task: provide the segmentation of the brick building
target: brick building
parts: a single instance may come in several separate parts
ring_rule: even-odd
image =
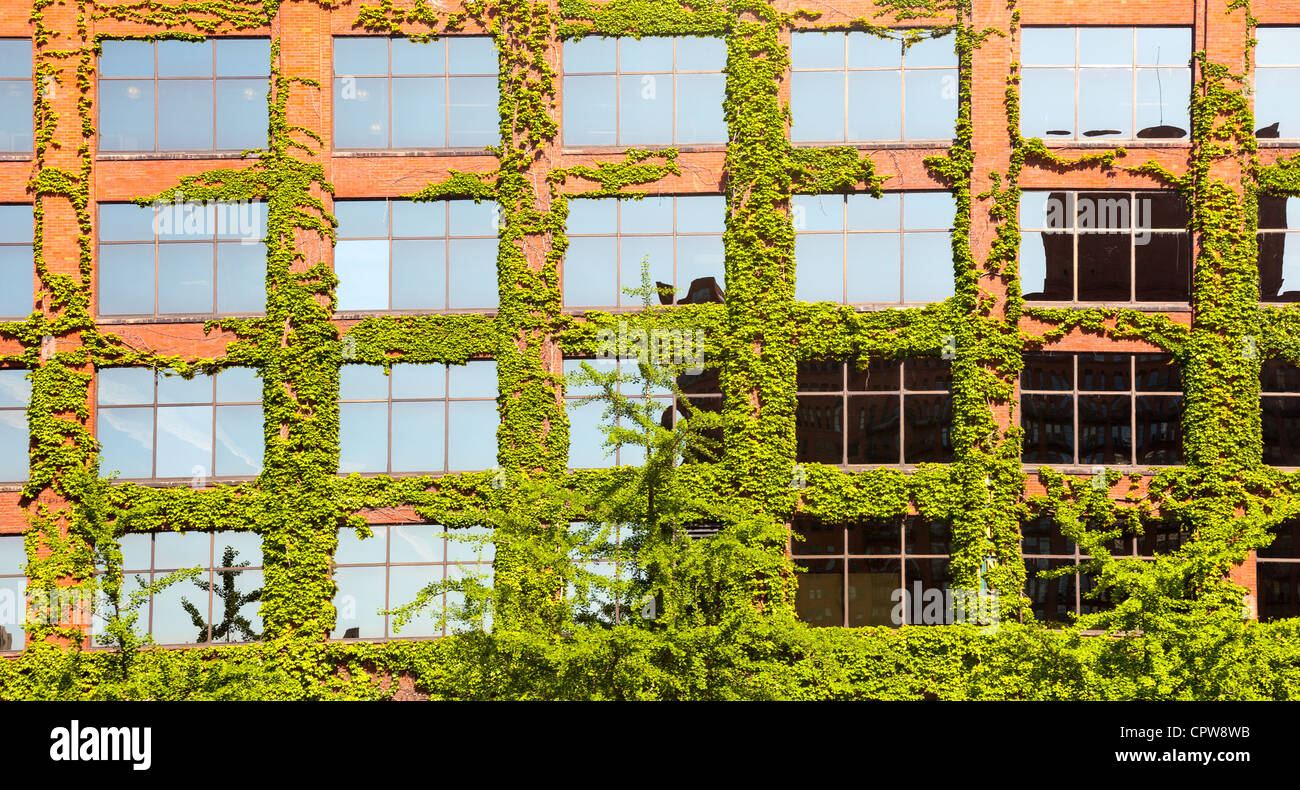
[[[561,35],[558,25],[591,13],[541,3],[540,43],[521,24],[496,35],[472,17],[429,43],[388,34],[356,3],[284,2],[267,18],[260,2],[178,20],[163,10],[90,3],[0,7],[0,584],[20,600],[27,583],[23,565],[63,550],[19,537],[52,512],[49,523],[67,535],[86,490],[59,483],[97,463],[97,475],[118,474],[112,512],[129,576],[200,566],[211,587],[178,586],[156,595],[142,621],[160,644],[247,640],[296,627],[318,639],[429,637],[445,632],[429,618],[397,633],[379,610],[410,601],[423,585],[492,562],[492,547],[452,541],[412,509],[496,469],[604,468],[637,460],[602,456],[596,407],[581,408],[561,377],[591,352],[564,353],[589,311],[635,312],[637,303],[622,292],[636,282],[643,257],[681,328],[718,327],[763,349],[742,358],[720,356],[714,372],[682,381],[703,408],[751,404],[725,451],[777,477],[796,465],[817,470],[795,507],[774,512],[808,538],[790,547],[801,576],[798,611],[817,626],[890,624],[891,592],[951,584],[955,550],[942,520],[925,520],[916,507],[882,522],[801,514],[801,505],[842,483],[919,465],[975,463],[954,427],[953,391],[970,369],[951,364],[948,343],[890,351],[878,330],[895,314],[904,328],[945,302],[1000,322],[1022,348],[1025,366],[1012,395],[985,403],[1002,438],[1023,427],[1023,499],[1044,494],[1040,468],[1090,480],[1103,468],[1140,475],[1111,486],[1111,498],[1137,505],[1156,473],[1187,464],[1182,415],[1203,390],[1185,391],[1180,359],[1152,340],[1088,329],[1029,307],[1160,316],[1189,332],[1198,324],[1196,267],[1204,255],[1186,196],[1150,172],[1035,157],[1019,170],[1019,281],[990,264],[1001,225],[990,189],[1008,184],[1026,137],[1066,159],[1124,148],[1122,165],[1154,161],[1177,177],[1208,142],[1195,137],[1194,51],[1239,73],[1253,65],[1256,152],[1215,158],[1213,174],[1240,191],[1255,158],[1267,166],[1300,146],[1293,77],[1300,76],[1300,8],[1256,0],[1257,47],[1244,9],[1178,1],[1023,0],[1016,9],[982,0],[933,18],[877,17],[877,5],[776,2],[765,23],[791,58],[758,95],[790,103],[790,123],[754,131],[723,99],[739,92],[746,17],[719,6],[695,10],[705,35],[675,35],[669,17],[648,22],[644,38]],[[1088,574],[1036,579],[1036,572],[1085,558],[1046,515],[1023,523],[1025,591],[1033,617],[1058,623],[1106,604],[1086,598]],[[1251,554],[1235,576],[1263,619],[1300,615],[1300,532],[1284,521],[1271,548]],[[1259,198],[1259,303],[1279,309],[1298,297],[1294,197]],[[1285,358],[1263,362],[1260,433],[1265,464],[1300,467],[1295,400],[1300,376]],[[749,183],[773,183],[791,236],[778,239],[782,287],[755,291],[750,269],[767,243],[736,220],[747,199],[736,191],[738,171]],[[254,167],[246,149],[272,150],[262,189],[195,207],[173,193],[161,208],[130,202],[175,189],[186,176]],[[865,180],[820,190],[790,180],[800,150],[851,148],[886,179],[874,198]],[[536,118],[501,120],[502,99],[553,69],[552,130]],[[1114,541],[1114,553],[1141,557],[1175,548],[1195,530],[1153,517],[1144,532]],[[599,164],[674,164],[622,191],[645,190],[642,202],[612,198]],[[946,156],[969,117],[970,187],[951,183],[926,158]],[[315,199],[338,220],[335,243],[305,222],[283,224],[284,201]],[[337,392],[320,399],[297,378],[343,351]],[[762,341],[798,345],[798,365],[780,368],[776,384],[750,374],[772,352]],[[311,534],[339,530],[333,555],[302,561],[294,552]],[[842,328],[849,342],[799,340],[800,318]],[[377,481],[363,496],[318,486],[315,473]],[[514,396],[549,385],[555,402],[542,412],[516,409]],[[285,502],[266,522],[249,523],[239,497]],[[311,267],[328,266],[339,278],[332,315]],[[969,247],[974,277],[953,275],[953,236]],[[771,165],[740,141],[788,140]],[[350,511],[375,524],[375,538],[360,541],[343,521]],[[226,581],[237,589],[242,625],[222,616]],[[960,58],[958,31],[997,29]],[[520,227],[518,205],[565,223]],[[1019,85],[1020,125],[1008,127],[1007,85]],[[22,622],[5,622],[6,648],[22,649]],[[53,368],[88,377],[85,400]],[[791,323],[755,334],[751,322],[778,314]],[[431,32],[417,14],[395,26],[410,35]],[[538,62],[500,54],[527,39]],[[193,380],[167,371],[212,359]],[[569,421],[569,440],[546,441],[554,425]],[[25,418],[47,410],[59,424],[30,425]],[[1049,343],[1020,339],[1065,327]],[[947,33],[903,42],[918,27]],[[741,483],[726,496],[765,497]]]

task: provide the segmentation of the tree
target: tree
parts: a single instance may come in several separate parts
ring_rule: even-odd
[[[221,570],[216,572],[222,584],[219,590],[209,582],[194,580],[194,585],[203,592],[216,595],[221,601],[222,620],[211,627],[211,641],[232,641],[231,636],[238,636],[239,641],[257,641],[261,639],[261,634],[253,630],[250,620],[240,613],[243,605],[261,600],[262,592],[260,588],[246,594],[240,593],[235,584],[235,578],[243,572],[235,569],[249,566],[249,561],[234,563],[238,553],[232,546],[226,546],[223,553]],[[182,606],[191,617],[194,625],[200,629],[196,641],[203,642],[209,641],[209,624],[197,607],[186,599],[182,597]]]

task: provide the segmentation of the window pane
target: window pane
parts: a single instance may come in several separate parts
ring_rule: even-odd
[[[187,379],[173,373],[160,373],[157,378],[157,402],[165,404],[211,403],[213,398],[213,381],[211,377],[200,375]]]
[[[392,242],[393,309],[443,309],[447,306],[446,283],[446,247],[444,242],[439,240],[400,240]]]
[[[338,310],[384,310],[389,308],[389,286],[388,282],[389,260],[389,242],[377,240],[360,241],[339,241],[335,248],[335,271],[339,279],[338,294]]]
[[[900,459],[900,400],[896,394],[855,396],[848,397],[848,429],[847,462],[851,464],[898,464]]]
[[[159,40],[157,44],[157,53],[158,75],[162,77],[196,77],[213,75],[213,49],[211,41],[200,41]]]
[[[1187,68],[1172,69],[1139,69],[1136,74],[1137,86],[1137,137],[1149,139],[1169,139],[1186,138],[1190,125],[1189,118],[1190,72]]]
[[[1078,33],[1079,61],[1080,66],[1121,66],[1133,64],[1134,44],[1134,28],[1114,27],[1080,27]]]
[[[672,142],[673,79],[670,75],[627,75],[619,77],[620,93],[619,124],[620,142],[626,144],[668,144]]]
[[[492,361],[472,361],[464,365],[448,365],[449,383],[448,388],[449,396],[453,398],[496,398],[498,384],[496,363]]]
[[[387,472],[387,442],[389,433],[387,403],[341,403],[340,408],[340,473],[360,472]]]
[[[848,609],[848,626],[853,627],[880,626],[890,627],[901,624],[897,621],[902,608],[896,593],[901,584],[901,562],[897,560],[872,559],[868,560],[850,560],[848,564],[847,585]]]
[[[791,213],[795,231],[844,230],[845,205],[843,196],[816,196],[795,195],[791,197]],[[896,226],[891,222],[884,227],[891,228]]]
[[[1021,132],[1025,137],[1073,137],[1075,126],[1074,119],[1075,73],[1071,70],[1025,68],[1021,82],[1022,92]]]
[[[366,365],[347,365],[341,368],[340,377],[340,398],[346,400],[364,400],[387,399],[389,391],[389,378],[381,367]]]
[[[1079,132],[1082,137],[1131,137],[1132,131],[1133,71],[1124,69],[1084,69],[1079,72]]]
[[[391,568],[389,584],[390,607],[400,606],[414,601],[421,590],[433,582],[442,580],[443,566],[399,566]],[[391,626],[391,637],[427,637],[442,634],[436,627],[436,618],[441,608],[441,601],[435,600],[419,610],[418,614],[399,628],[394,619]]]
[[[712,301],[715,294],[714,288],[720,291],[725,285],[724,247],[721,236],[683,236],[677,238],[677,295],[679,300],[697,303],[701,300]]]
[[[221,77],[264,76],[269,75],[270,43],[268,39],[217,38],[215,43],[216,74]]]
[[[677,217],[677,233],[711,233],[722,234],[725,228],[726,205],[722,196],[684,196],[675,198]]]
[[[261,149],[267,147],[268,121],[268,110],[267,97],[268,81],[263,79],[221,80],[216,83],[216,148],[223,150]]]
[[[96,383],[98,403],[108,405],[151,404],[154,399],[154,389],[155,375],[152,370],[145,368],[108,368],[99,370]]]
[[[265,286],[266,252],[264,244],[221,243],[217,245],[217,313],[237,313],[260,312],[265,309]]]
[[[499,293],[496,267],[497,239],[453,239],[448,243],[449,267],[449,308],[462,308],[492,309],[498,307]]]
[[[618,303],[617,268],[617,240],[611,237],[599,238],[576,237],[569,240],[569,246],[565,253],[563,285],[564,301],[565,305],[602,305],[611,306]]]
[[[844,237],[838,234],[796,234],[795,255],[797,270],[795,296],[797,300],[810,302],[823,301],[842,302],[844,298]]]
[[[902,138],[901,75],[894,71],[867,71],[863,72],[849,72],[848,95],[847,140],[896,140]],[[838,93],[826,93],[827,101],[832,109],[836,109]],[[845,139],[838,136],[834,140]]]
[[[207,244],[161,244],[158,249],[158,312],[179,314],[212,312],[214,298],[212,247]]]
[[[139,314],[150,314],[154,312],[154,248],[152,244],[103,245],[99,249],[99,313],[106,315]]]
[[[334,39],[334,66],[336,75],[383,74],[388,73],[388,59],[389,39],[382,37],[340,37]]]
[[[940,301],[954,295],[953,265],[950,233],[904,233],[903,238],[903,301],[908,302],[931,302]]]
[[[1261,397],[1263,443],[1263,459],[1265,463],[1277,466],[1300,466],[1300,398],[1286,397]]]
[[[1075,51],[1076,29],[1068,27],[1027,27],[1022,30],[1021,62],[1028,65],[1066,65],[1071,66],[1075,64]]]
[[[486,37],[455,36],[447,40],[450,71],[454,74],[498,74],[498,59],[493,39]],[[493,92],[495,96],[495,83]]]
[[[1052,353],[1024,353],[1025,367],[1021,377],[1021,387],[1030,390],[1069,390],[1073,388],[1074,376],[1074,361],[1072,355]]]
[[[907,68],[926,67],[954,67],[958,66],[954,43],[954,38],[950,33],[939,37],[924,38],[907,47],[904,53],[904,64]]]
[[[947,462],[952,461],[952,445],[950,433],[951,417],[951,398],[947,395],[905,395],[904,400],[904,463]]]
[[[100,204],[98,230],[100,241],[152,241],[154,237],[154,212],[150,209],[145,209],[129,204]]]
[[[151,78],[154,74],[154,48],[151,42],[106,40],[101,42],[102,52],[99,63],[99,72],[101,77],[146,77]]]
[[[156,476],[161,478],[203,476],[211,475],[212,453],[213,415],[211,407],[197,406],[170,406],[157,408],[158,422]]]
[[[602,37],[587,37],[576,40],[563,42],[564,71],[570,73],[593,72],[614,72],[616,65],[616,55],[617,39]]]
[[[844,427],[842,418],[843,400],[837,396],[799,396],[796,414],[796,456],[799,461],[838,464],[843,463]]]
[[[498,142],[500,119],[497,108],[497,87],[495,78],[481,77],[452,77],[449,81],[449,132],[448,145],[471,147],[490,145]]]
[[[158,84],[158,100],[165,111],[158,115],[158,149],[163,150],[210,150],[213,146],[213,83],[201,80],[161,80]]]
[[[447,203],[442,201],[426,202],[417,202],[405,200],[397,200],[392,202],[393,221],[392,226],[393,237],[421,237],[442,236],[446,234],[446,221]],[[349,230],[349,235],[368,235],[383,236],[387,234],[384,208],[386,201],[365,201],[369,208],[369,227],[365,229],[358,227]]]
[[[1255,117],[1258,130],[1256,135],[1262,138],[1300,138],[1300,103],[1294,101],[1294,86],[1300,83],[1300,68],[1264,68],[1256,70],[1255,81]]]
[[[849,68],[898,68],[902,65],[903,51],[902,42],[894,38],[886,38],[869,33],[857,32],[848,32],[847,37],[848,55],[847,62]],[[837,42],[827,41],[826,46],[831,52],[830,57],[838,57],[835,52]],[[924,54],[920,57],[924,61]]]
[[[383,148],[388,146],[388,80],[380,78],[364,78],[344,77],[335,79],[334,92],[334,131],[336,148]]]
[[[13,482],[26,480],[28,476],[29,454],[29,434],[25,411],[18,409],[0,410],[0,481]]]
[[[1136,401],[1136,460],[1138,464],[1176,464],[1182,462],[1181,441],[1181,396],[1137,396]]]
[[[392,80],[393,124],[392,143],[393,147],[442,147],[446,145],[445,117],[446,81],[442,78],[396,78]]]
[[[152,596],[152,609],[151,632],[157,644],[193,644],[207,640],[211,613],[208,588],[211,578],[211,573],[206,573],[196,579],[175,584]],[[155,575],[154,580],[158,580],[162,575]]]
[[[261,402],[263,386],[257,371],[252,368],[236,367],[223,370],[215,375],[215,389],[217,401],[221,403]]]
[[[1026,559],[1026,586],[1025,593],[1031,602],[1031,609],[1038,620],[1048,623],[1067,624],[1073,622],[1076,604],[1078,574],[1069,574],[1052,578],[1044,578],[1043,573],[1049,570],[1072,565],[1073,561],[1061,559]]]
[[[586,145],[614,145],[617,141],[616,135],[617,125],[615,94],[617,90],[617,82],[614,76],[566,76],[563,80],[563,127],[564,143],[571,146]]]
[[[805,571],[798,574],[798,588],[796,596],[796,609],[799,619],[813,626],[830,626],[839,627],[844,625],[844,560],[805,560],[795,563]],[[896,578],[891,588],[898,586]]]
[[[900,284],[900,239],[897,233],[880,233],[862,234],[854,233],[847,236],[847,303],[897,302],[901,299]]]
[[[942,70],[912,71],[906,72],[906,90],[907,100],[905,120],[906,139],[935,140],[947,140],[955,137],[955,121],[957,114],[957,76],[955,71]]]
[[[1126,396],[1078,396],[1079,449],[1079,464],[1132,464],[1131,449],[1130,402]]]
[[[133,80],[100,81],[99,87],[101,150],[110,151],[154,150],[154,85],[153,81]]]
[[[680,71],[722,71],[726,61],[726,45],[722,39],[709,37],[684,36],[676,38],[676,68]]]
[[[27,245],[15,245],[11,246],[0,246],[0,316],[13,317],[24,317],[33,311],[34,267],[32,247]]]
[[[615,464],[614,454],[606,455],[603,445],[605,434],[602,428],[602,408],[598,403],[578,400],[567,400],[566,407],[570,422],[570,443],[568,461],[568,468],[608,468]]]
[[[215,475],[256,475],[262,471],[264,441],[262,411],[260,405],[216,406],[216,448]]]
[[[382,563],[386,561],[388,528],[384,526],[371,526],[371,538],[362,539],[357,529],[341,529],[338,533],[338,544],[334,557],[335,563],[342,564]]]
[[[115,472],[122,478],[149,478],[153,476],[152,463],[153,439],[153,413],[151,409],[141,408],[100,408],[97,413],[97,438],[102,446],[99,469],[100,476],[107,477]]]
[[[673,58],[673,39],[669,37],[646,37],[641,39],[625,38],[619,40],[619,69],[624,72],[663,72],[672,70]]]
[[[826,32],[792,32],[790,53],[793,69],[829,68],[842,69],[845,63],[843,34]],[[850,34],[850,42],[855,34]]]
[[[840,72],[793,72],[791,76],[791,88],[790,97],[792,117],[791,138],[794,142],[811,141],[844,141],[844,125],[844,83],[845,75]],[[869,126],[871,117],[869,113],[863,121]]]
[[[395,364],[390,375],[392,395],[393,399],[424,399],[445,397],[446,387],[447,366],[439,364]]]
[[[804,540],[793,539],[791,543],[791,552],[796,555],[841,555],[844,551],[844,528],[838,524],[826,524],[801,517],[796,517],[792,526],[794,532]]]
[[[1259,615],[1261,622],[1300,616],[1300,563],[1284,563],[1262,562],[1257,564],[1257,573],[1259,596]]]
[[[1190,239],[1186,233],[1167,234],[1161,233],[1144,233],[1135,237],[1135,285],[1136,299],[1140,301],[1172,301],[1185,302],[1189,299],[1191,276],[1191,260]]]
[[[335,202],[334,212],[339,223],[338,232],[340,238],[367,237],[387,237],[389,232],[389,222],[388,218],[389,202],[385,200],[345,200]]]
[[[33,104],[32,85],[31,81],[3,80],[0,84],[0,151],[9,152],[25,152],[33,149]]]
[[[674,282],[674,238],[670,236],[622,236],[620,240],[620,260],[622,284],[623,289],[641,287],[641,268],[643,260],[647,258],[650,286],[655,289],[661,283],[672,286]],[[643,301],[640,295],[628,295],[625,290],[620,296],[620,305],[639,304]],[[650,295],[651,304],[663,303],[666,298],[662,295]]]
[[[401,402],[392,404],[392,450],[391,471],[396,472],[419,472],[442,471],[444,464],[444,404],[440,402]]]
[[[448,468],[452,470],[479,470],[494,467],[497,462],[497,450],[496,433],[498,422],[497,405],[493,402],[454,402],[449,404],[449,433]]]
[[[1074,436],[1073,397],[1065,395],[1021,395],[1021,423],[1024,430],[1022,458],[1026,463],[1073,463]]]
[[[418,43],[405,38],[392,38],[391,43],[392,71],[393,75],[441,75],[446,73],[447,66],[446,55],[446,41],[442,39],[433,40],[426,43]]]
[[[1083,301],[1130,301],[1130,245],[1132,237],[1127,234],[1111,233],[1083,233],[1078,235],[1078,298]]]
[[[341,638],[380,638],[386,636],[384,628],[385,618],[379,612],[387,608],[385,600],[385,569],[381,567],[349,567],[335,569],[333,575],[337,588],[334,601],[337,612],[336,624],[332,635]]]
[[[1191,54],[1191,29],[1186,27],[1178,28],[1140,27],[1136,28],[1137,61],[1138,65],[1187,65]],[[1255,36],[1259,38],[1258,31]]]
[[[723,142],[728,138],[722,107],[725,94],[725,77],[721,74],[688,74],[676,76],[678,92],[677,101],[676,143],[714,143]]]

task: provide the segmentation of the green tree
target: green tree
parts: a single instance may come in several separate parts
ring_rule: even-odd
[[[241,613],[242,607],[248,603],[261,601],[262,591],[261,587],[246,594],[240,592],[236,586],[236,578],[243,572],[235,569],[249,566],[249,561],[235,563],[238,552],[232,546],[226,546],[223,553],[221,567],[225,569],[215,572],[220,579],[220,589],[207,582],[193,580],[194,585],[203,592],[214,595],[221,600],[220,610],[222,615],[221,621],[211,626],[211,641],[233,641],[232,637],[237,636],[240,641],[259,641],[262,634],[253,630],[250,620]],[[209,641],[209,623],[197,607],[186,599],[182,597],[182,606],[191,617],[194,625],[199,629],[197,641],[203,642]]]

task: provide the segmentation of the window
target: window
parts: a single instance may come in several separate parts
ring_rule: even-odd
[[[263,203],[247,201],[212,203],[176,203],[144,208],[129,204],[103,204],[99,205],[98,307],[100,316],[211,315],[260,313],[265,310],[266,249],[264,241],[266,218]]]
[[[263,582],[261,537],[253,532],[223,530],[214,532],[191,531],[124,535],[119,540],[123,558],[123,600],[140,587],[159,580],[178,570],[198,568],[203,571],[194,579],[178,581],[152,596],[139,611],[138,629],[147,630],[157,644],[172,645],[217,642],[250,642],[261,640],[262,620],[259,613]],[[104,634],[106,613],[100,610],[92,620],[92,635]]]
[[[1263,452],[1264,463],[1276,466],[1300,466],[1300,369],[1282,360],[1267,360],[1261,366],[1261,390],[1266,394],[1261,397]]]
[[[0,39],[0,153],[11,152],[27,153],[33,151],[33,126],[34,122],[32,69],[33,59],[32,41],[26,39]]]
[[[1096,584],[1093,574],[1080,570],[1053,578],[1044,578],[1042,574],[1049,570],[1078,565],[1089,559],[1089,555],[1063,535],[1053,515],[1045,514],[1022,525],[1022,552],[1026,567],[1026,594],[1037,619],[1044,622],[1066,624],[1072,621],[1072,615],[1088,614],[1113,608],[1114,603],[1108,590],[1096,595],[1090,594]],[[1155,519],[1144,524],[1142,535],[1125,534],[1108,542],[1105,549],[1114,557],[1150,558],[1158,554],[1172,553],[1190,539],[1190,534],[1172,519]]]
[[[497,393],[496,361],[472,361],[464,365],[422,364],[393,364],[390,376],[379,366],[345,365],[340,372],[340,471],[344,473],[422,473],[489,469],[496,465]]]
[[[445,635],[452,629],[439,627],[438,606],[430,605],[397,631],[393,617],[379,613],[413,602],[421,590],[430,584],[472,576],[485,586],[491,586],[494,551],[490,530],[479,527],[448,529],[438,525],[409,524],[371,527],[373,537],[361,540],[354,529],[339,530],[339,546],[335,552],[334,580],[337,586],[334,603],[338,613],[333,638],[363,638],[429,637]],[[441,608],[451,614],[465,602],[461,591],[446,591],[441,594]]]
[[[485,37],[453,36],[420,44],[404,38],[344,37],[334,39],[334,148],[339,149],[413,149],[480,148],[500,142],[500,120],[498,113],[498,59],[492,39]]]
[[[27,376],[27,370],[19,369],[0,369],[0,484],[26,481],[28,477],[30,440],[26,414],[31,394],[31,383]]]
[[[566,231],[569,245],[565,253],[563,275],[563,295],[565,306],[629,307],[642,305],[642,298],[624,291],[641,288],[641,261],[648,257],[651,286],[670,286],[671,294],[662,291],[650,297],[653,304],[723,302],[725,278],[723,235],[726,209],[722,196],[685,196],[681,197],[648,197],[640,200],[588,199],[571,201]]]
[[[791,83],[792,141],[799,142],[835,142],[919,140],[950,140],[954,137],[957,112],[957,62],[952,35],[923,39],[906,47],[901,39],[860,32],[793,32],[791,43],[792,72]]]
[[[1271,544],[1257,552],[1256,568],[1258,617],[1263,621],[1287,618],[1300,617],[1300,520],[1291,519],[1283,522],[1272,529],[1276,537]]]
[[[32,205],[0,205],[0,319],[25,319],[34,309],[33,292],[35,276],[33,249],[34,218]]]
[[[795,517],[792,527],[797,538],[790,544],[796,566],[804,571],[799,574],[795,608],[800,618],[814,626],[889,626],[951,623],[950,570],[950,527],[945,523],[927,521],[915,515],[881,521],[869,521],[848,525],[819,523],[804,517]]]
[[[1184,139],[1188,137],[1191,84],[1191,28],[1166,27],[1027,27],[1022,30],[1021,60],[1021,132],[1024,136],[1063,139]]]
[[[1258,200],[1258,260],[1261,300],[1269,302],[1300,302],[1300,199],[1260,196]]]
[[[606,437],[605,402],[588,400],[602,391],[594,385],[569,383],[566,388],[566,405],[570,421],[569,468],[604,468],[619,465],[642,465],[645,461],[645,446],[627,444],[610,453],[604,445]],[[717,370],[700,367],[677,376],[677,385],[695,410],[702,412],[721,412],[722,401]],[[635,359],[597,359],[593,360],[565,359],[563,368],[566,378],[581,371],[584,361],[600,372],[608,374],[617,368],[625,377],[637,377],[640,369]],[[688,417],[686,406],[675,404],[671,390],[652,386],[648,396],[656,405],[661,427],[672,427],[679,411]],[[641,381],[622,381],[618,387],[621,394],[637,402],[643,402],[645,390]],[[714,431],[712,438],[719,442],[722,437]],[[687,461],[709,459],[686,458]]]
[[[267,147],[270,44],[268,39],[221,38],[205,41],[103,41],[99,66],[100,152],[226,151],[236,152]]]
[[[0,612],[11,616],[0,618],[0,652],[24,649],[26,635],[23,623],[27,609],[25,567],[27,560],[24,537],[20,535],[0,535]]]
[[[620,525],[604,527],[586,522],[571,522],[570,531],[579,535],[581,541],[572,554],[574,562],[593,575],[584,579],[583,590],[575,583],[569,583],[568,594],[575,604],[575,620],[591,624],[617,625],[639,615],[639,609],[631,599],[631,584],[636,575],[636,568],[629,551],[624,548]]]
[[[1295,87],[1300,81],[1300,27],[1258,27],[1255,31],[1255,78],[1254,115],[1257,126],[1256,137],[1262,139],[1300,139],[1300,110],[1295,101]]]
[[[335,203],[335,213],[339,222],[334,264],[340,283],[338,290],[338,311],[494,309],[498,306],[497,255],[497,204],[468,200],[417,202],[398,200],[348,200]]]
[[[186,478],[199,482],[208,477],[253,477],[261,473],[263,457],[262,384],[254,369],[230,368],[213,375],[197,375],[188,380],[174,374],[142,368],[108,368],[97,372],[97,437],[101,444],[100,472],[104,477],[117,472],[124,479],[163,479]]]
[[[1027,463],[1106,465],[1167,465],[1181,462],[1181,383],[1179,369],[1167,354],[1061,353],[1027,353],[1021,379],[1021,419],[1024,432],[1022,459]]]
[[[838,361],[807,361],[799,363],[796,421],[797,461],[833,464],[908,464],[952,461],[950,371],[949,362],[929,357],[899,361],[872,360],[864,370]]]
[[[644,37],[640,39],[591,37],[563,43],[563,137],[565,146],[612,146],[694,144],[721,144],[728,139],[723,113],[725,45],[722,39],[695,37]]]
[[[797,270],[796,299],[809,302],[824,301],[846,304],[891,304],[939,302],[955,294],[951,234],[955,211],[954,196],[947,192],[922,193],[889,193],[878,199],[865,194],[791,197],[791,213],[796,235],[795,255]]]
[[[1022,235],[1020,269],[1024,295],[1029,301],[1138,302],[1188,302],[1191,291],[1191,233],[1187,230],[1188,214],[1184,200],[1174,193],[1029,191],[1022,193],[1020,206]]]

